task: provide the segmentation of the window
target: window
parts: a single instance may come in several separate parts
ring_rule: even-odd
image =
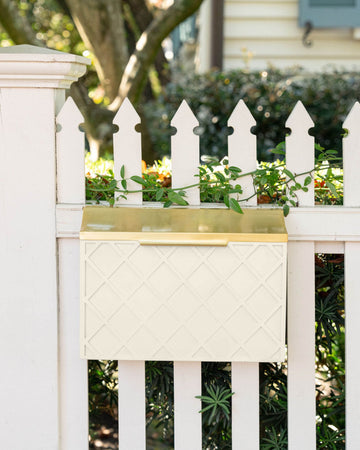
[[[304,26],[309,21],[315,27],[333,28],[336,27],[360,27],[360,0],[299,0],[299,20],[300,26]]]

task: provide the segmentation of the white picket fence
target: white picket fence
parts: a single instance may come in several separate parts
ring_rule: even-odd
[[[346,433],[347,449],[359,449],[360,393],[359,385],[360,365],[357,349],[360,336],[356,323],[360,318],[360,309],[357,294],[360,288],[356,269],[360,260],[359,210],[352,208],[360,205],[360,192],[356,169],[360,167],[360,136],[358,123],[360,119],[360,105],[356,103],[344,125],[350,132],[344,140],[344,207],[314,207],[314,186],[310,184],[308,192],[299,193],[300,208],[293,209],[286,221],[289,234],[288,300],[288,428],[290,449],[309,450],[316,448],[315,414],[314,259],[314,252],[346,252],[346,361],[347,367],[346,386],[347,426]],[[68,339],[62,343],[63,354],[74,353],[73,359],[77,359],[76,334],[70,337],[68,320],[78,316],[78,305],[71,300],[77,295],[78,242],[68,237],[78,237],[78,226],[81,215],[81,206],[70,206],[84,202],[84,185],[78,181],[84,178],[83,137],[77,128],[82,120],[72,99],[68,99],[57,120],[62,129],[57,135],[58,173],[58,234],[61,265],[60,270],[60,303],[66,305],[67,314],[62,315],[60,333]],[[232,363],[232,370],[232,433],[233,449],[259,449],[259,390],[258,363]],[[201,430],[200,401],[194,397],[201,393],[201,363],[174,362],[175,450],[201,450]],[[145,449],[145,377],[144,362],[119,361],[119,449]],[[199,163],[199,137],[192,132],[199,123],[184,100],[170,123],[178,130],[171,139],[171,153],[173,173],[173,186],[178,187],[193,184]],[[114,136],[115,177],[120,180],[120,166],[125,165],[126,176],[141,175],[141,138],[134,128],[141,120],[129,101],[125,101],[113,121],[120,129]],[[293,131],[286,139],[286,166],[296,174],[307,171],[314,167],[314,139],[307,132],[314,124],[302,104],[298,102],[285,125]],[[228,139],[228,162],[250,172],[256,168],[256,138],[250,131],[255,122],[244,102],[240,101],[228,121],[235,131]],[[77,360],[73,370],[67,373],[68,382],[72,381],[71,389],[63,389],[61,399],[68,405],[63,410],[63,429],[70,431],[63,436],[64,448],[75,448],[73,441],[77,440],[77,448],[85,448],[86,436],[71,432],[68,423],[79,423],[79,406],[83,401],[82,410],[86,414],[86,397],[85,393],[86,367]],[[142,193],[134,193],[120,203],[142,205]],[[245,199],[254,191],[251,177],[242,179]],[[200,205],[199,189],[195,188],[187,196],[190,205]],[[62,292],[70,282],[74,291],[71,296]],[[247,206],[256,206],[257,200],[253,197]],[[68,229],[63,222],[72,225]]]
[[[41,49],[19,46],[9,51],[0,49],[0,246],[1,261],[0,304],[0,337],[3,366],[0,372],[0,402],[4,407],[0,416],[1,448],[16,450],[87,450],[88,444],[87,362],[79,358],[79,232],[85,198],[84,185],[84,137],[77,126],[84,121],[70,98],[64,105],[66,87],[84,73],[87,61],[82,58]],[[358,347],[360,340],[360,276],[360,184],[357,177],[360,164],[360,105],[356,103],[343,125],[350,131],[343,141],[344,167],[344,206],[314,206],[313,187],[299,196],[299,207],[292,209],[285,221],[289,235],[288,254],[288,435],[290,450],[316,450],[315,416],[314,287],[314,253],[345,253],[346,335],[346,450],[360,450],[360,361]],[[145,450],[145,383],[144,362],[119,362],[119,450]],[[232,433],[233,449],[259,449],[259,385],[257,364],[237,363],[232,365]],[[194,397],[201,392],[201,363],[174,362],[175,450],[201,450],[201,428],[200,401]],[[185,102],[171,121],[177,132],[171,139],[174,186],[190,184],[199,162],[199,137],[193,134],[193,128],[199,124]],[[141,175],[141,140],[134,128],[140,119],[129,102],[125,101],[113,121],[120,129],[114,136],[115,175],[119,178],[119,168],[125,164],[127,175]],[[292,132],[286,139],[287,168],[296,173],[312,169],[314,162],[314,140],[307,132],[314,125],[302,104],[298,102],[286,124]],[[235,131],[228,139],[229,162],[247,171],[256,168],[256,139],[249,129],[256,123],[241,100],[228,121]],[[199,192],[194,188],[188,198],[191,205],[199,205]],[[141,195],[133,194],[128,196],[128,204],[141,205]],[[251,180],[243,179],[244,195],[253,189]],[[256,206],[254,197],[247,206]]]

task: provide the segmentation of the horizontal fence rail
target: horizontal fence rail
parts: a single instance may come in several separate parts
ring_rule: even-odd
[[[314,206],[314,181],[310,183],[308,191],[299,193],[299,208],[292,208],[286,222],[289,235],[288,294],[288,428],[289,450],[316,450],[315,410],[314,299],[314,252],[345,252],[347,327],[346,354],[347,374],[346,449],[354,450],[360,449],[360,435],[357,428],[360,421],[359,393],[360,366],[356,344],[360,340],[358,323],[360,316],[357,298],[360,288],[357,271],[360,255],[360,185],[357,174],[360,163],[360,104],[356,103],[343,125],[349,132],[343,141],[344,175],[344,206]],[[60,265],[60,281],[64,286],[60,291],[60,308],[66,308],[68,314],[61,316],[60,331],[62,347],[63,384],[61,405],[77,405],[75,415],[82,409],[87,418],[85,363],[77,361],[78,325],[66,322],[66,317],[78,317],[78,303],[67,299],[78,296],[76,282],[72,286],[69,280],[79,263],[78,238],[84,200],[84,137],[78,127],[83,120],[73,101],[69,97],[57,119],[57,166],[58,176],[57,235],[59,242],[59,259],[67,263]],[[201,394],[201,363],[174,362],[175,450],[201,450],[201,403],[195,396]],[[119,366],[119,450],[145,450],[145,379],[144,362],[120,361]],[[232,445],[234,450],[244,448],[250,450],[259,448],[259,400],[258,363],[232,363],[232,380],[234,395],[232,399]],[[174,188],[193,184],[199,163],[199,137],[192,132],[199,122],[184,100],[175,114],[171,124],[177,131],[171,138],[172,178]],[[141,176],[141,135],[134,129],[140,122],[139,116],[129,101],[125,100],[113,121],[120,130],[114,134],[114,171],[116,179],[120,179],[120,167],[125,166],[125,176]],[[302,103],[298,101],[286,124],[292,133],[286,138],[286,167],[294,173],[302,173],[314,168],[314,138],[307,133],[314,124]],[[256,123],[245,104],[241,99],[227,122],[235,131],[228,138],[228,163],[249,171],[256,169],[256,136],[249,131]],[[66,411],[62,411],[64,443],[75,438],[78,450],[87,448],[87,436],[82,419],[81,436],[76,435],[74,427],[66,427]],[[118,205],[142,205],[142,192],[137,192],[117,201]],[[242,180],[244,199],[255,193],[251,176]],[[200,206],[199,188],[192,188],[187,196],[190,206]],[[256,195],[246,205],[252,207],[257,205]]]

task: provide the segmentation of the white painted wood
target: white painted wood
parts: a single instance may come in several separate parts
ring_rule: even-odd
[[[211,26],[212,0],[203,0],[199,10],[199,24],[198,47],[197,49],[198,53],[196,60],[196,67],[198,72],[201,73],[208,71],[211,67],[211,33],[212,31]]]
[[[141,143],[141,135],[135,130],[135,126],[140,123],[140,118],[130,101],[126,98],[115,116],[113,123],[119,127],[119,131],[114,134],[114,171],[115,179],[118,180],[118,188],[123,189],[120,182],[120,171],[122,166],[125,165],[125,178],[129,178],[132,176],[142,176],[141,167],[142,152]],[[128,194],[126,199],[118,198],[118,193],[115,194],[116,204],[127,204],[140,205],[142,202],[142,196],[141,185],[129,179],[127,188],[138,192]]]
[[[289,450],[315,450],[316,446],[315,405],[315,355],[314,351],[315,339],[314,331],[315,311],[315,303],[314,242],[289,242],[288,249],[288,434]],[[314,166],[314,138],[308,135],[308,129],[313,126],[313,122],[301,102],[298,102],[287,121],[286,126],[292,129],[291,135],[286,137],[286,167],[295,174],[311,170]],[[313,182],[309,186],[309,193],[302,192],[298,193],[299,206],[314,206],[314,191]]]
[[[232,398],[232,450],[242,450],[245,442],[247,450],[259,450],[259,367],[258,363],[232,363],[232,373],[231,377],[232,383],[232,392],[235,392]]]
[[[360,329],[359,325],[360,315],[360,304],[359,300],[360,282],[359,272],[360,262],[360,243],[349,242],[345,244],[345,322],[346,338],[345,342],[346,348],[345,356],[346,368],[346,403],[346,450],[355,450],[360,448],[360,435],[359,431],[360,415],[360,386],[359,382],[360,372],[360,367],[359,350],[358,345],[360,341]]]
[[[225,1],[224,14],[225,20],[237,18],[240,19],[254,19],[254,18],[266,20],[273,18],[280,19],[293,18],[297,17],[298,11],[298,7],[297,3],[293,1],[283,2],[270,1],[254,2],[255,1],[239,2]]]
[[[318,241],[320,242],[315,242],[315,253],[323,253],[334,254],[338,253],[339,254],[343,254],[345,250],[345,244],[344,242],[324,241]]]
[[[246,363],[232,362],[232,391],[236,393],[232,398],[232,448],[241,450],[245,441],[249,450],[259,448],[259,365],[256,363]],[[233,134],[228,136],[228,149],[229,165],[237,166],[242,169],[243,173],[254,171],[257,167],[256,154],[256,136],[250,132],[251,127],[255,126],[256,122],[242,99],[240,100],[229,118],[228,123],[234,130]],[[257,201],[252,176],[248,176],[240,179],[237,183],[241,185],[243,189],[243,194],[239,196],[239,199],[252,197],[246,202],[247,206],[257,206]]]
[[[286,148],[286,168],[292,172],[295,176],[299,174],[304,173],[314,168],[314,138],[308,134],[308,130],[315,125],[307,112],[301,101],[298,101],[286,122],[286,127],[291,128],[291,134],[285,138]],[[310,206],[314,205],[314,180],[307,187],[309,192],[298,191],[296,193],[298,204],[302,206]],[[306,174],[296,178],[296,181],[303,184],[304,180],[308,175]],[[294,184],[292,181],[289,185]]]
[[[242,68],[246,65],[252,69],[266,70],[269,64],[282,68],[298,65],[310,70],[322,70],[328,65],[335,65],[340,68],[353,69],[360,66],[358,59],[358,44],[351,28],[336,29],[316,29],[311,32],[310,39],[316,44],[311,47],[305,48],[302,44],[302,36],[305,29],[298,27],[298,0],[252,0],[240,1],[224,0],[224,24],[223,67],[227,70],[231,69]],[[246,64],[244,60],[244,50],[252,53],[251,60]],[[200,41],[199,54],[207,43]]]
[[[176,134],[171,137],[172,180],[172,187],[175,188],[190,186],[199,182],[199,178],[193,175],[199,172],[198,168],[200,163],[199,158],[199,137],[192,132],[199,123],[185,100],[183,100],[172,120],[171,125],[177,129]],[[186,199],[190,205],[200,205],[200,195],[198,187],[194,187],[186,190]]]
[[[145,409],[145,361],[119,361],[118,371],[119,383],[119,450],[127,450],[132,449],[141,450],[145,450],[146,446]]]
[[[0,81],[0,87],[21,88],[69,88],[72,83],[85,73],[87,65],[91,64],[91,61],[87,58],[41,47],[29,45],[16,45],[18,46],[4,47],[0,48],[0,62],[1,66]]]
[[[250,132],[252,127],[256,125],[255,121],[249,110],[243,100],[240,100],[228,120],[228,126],[233,127],[234,131],[228,138],[228,149],[229,165],[241,168],[243,174],[255,171],[257,169],[256,136]],[[238,196],[234,195],[235,198],[242,199],[250,199],[243,205],[252,206],[257,206],[257,199],[252,176],[250,175],[237,180],[234,184],[240,184],[243,190],[242,194]]]
[[[334,61],[331,57],[321,57],[315,54],[313,58],[306,59],[302,57],[297,57],[295,50],[292,55],[275,57],[266,57],[266,56],[259,58],[252,57],[246,66],[244,62],[243,56],[240,56],[241,60],[239,62],[239,57],[224,57],[223,67],[227,70],[232,70],[246,67],[252,70],[266,70],[269,66],[270,60],[272,65],[278,69],[289,69],[289,67],[299,66],[303,68],[307,71],[316,72],[322,72],[330,68],[328,66],[338,67],[347,70],[360,70],[360,64],[355,62],[352,58],[338,58]]]
[[[64,96],[61,87],[69,86],[84,70],[89,61],[84,58],[30,46],[16,46],[0,50],[0,179],[0,218],[1,290],[0,294],[1,314],[0,334],[2,345],[2,357],[7,363],[0,373],[0,400],[2,405],[7,405],[6,413],[0,417],[1,444],[3,448],[36,450],[41,449],[58,450],[60,438],[59,394],[58,311],[56,228],[55,209],[56,205],[55,114]],[[14,169],[16,173],[16,181],[14,184]]]
[[[201,430],[202,426],[200,410],[201,410],[201,401],[194,396],[201,395],[201,363],[197,362],[174,362],[174,413],[175,417],[174,421],[175,437],[175,450],[201,450],[202,446],[202,435]]]
[[[131,448],[139,450],[145,450],[146,444],[145,401],[145,361],[118,361],[119,393],[118,415],[119,419],[119,450],[127,450]],[[135,126],[140,123],[140,118],[130,101],[126,97],[115,117],[113,123],[119,126],[119,131],[114,134],[114,173],[117,180],[121,179],[120,174],[121,166],[125,165],[125,177],[141,176],[141,135],[135,130]],[[128,194],[127,199],[120,199],[115,202],[119,205],[142,205],[141,185],[128,180],[128,190],[138,190],[139,192]],[[119,181],[119,188],[122,188]]]
[[[57,288],[56,270],[55,185],[54,94],[51,89],[0,89],[0,180],[0,250],[1,258],[0,269],[1,279],[0,302],[1,307],[0,330],[2,357],[7,363],[0,372],[0,402],[7,406],[6,415],[1,415],[0,424],[3,447],[16,450],[31,449],[29,438],[41,423],[42,427],[32,448],[57,449],[59,436],[58,421]],[[16,168],[16,180],[14,184],[14,171],[10,168]],[[33,406],[41,404],[41,409]],[[0,62],[0,74],[3,69]],[[22,431],[19,435],[19,423]]]
[[[263,20],[255,18],[244,18],[246,19],[229,18],[224,24],[224,34],[226,39],[237,39],[250,38],[263,40],[264,44],[267,38],[284,40],[289,39],[301,39],[304,31],[304,29],[298,26],[296,18],[271,18],[271,20]],[[322,32],[316,29],[310,36],[315,39],[320,36],[325,40],[325,35],[331,39],[335,39],[336,33],[329,31]]]
[[[343,193],[344,197],[343,201],[345,206],[354,207],[360,206],[360,188],[359,179],[360,157],[360,130],[359,126],[360,120],[360,103],[356,102],[353,106],[349,114],[344,122],[343,127],[348,130],[348,135],[343,140],[343,166],[344,172],[343,179],[344,177]]]
[[[59,372],[60,388],[60,450],[74,449],[79,450],[87,450],[89,445],[88,440],[88,378],[87,361],[80,359],[79,354],[79,334],[80,315],[79,288],[80,283],[79,276],[79,241],[75,239],[58,239],[59,266],[59,358],[60,368]]]
[[[71,97],[69,97],[57,117],[56,122],[59,129],[56,134],[57,172],[57,199],[58,203],[85,203],[85,166],[84,162],[85,150],[84,134],[79,130],[79,126],[83,121],[83,117]]]
[[[315,334],[314,329],[315,315],[314,242],[289,242],[288,247],[288,434],[289,450],[316,450],[315,403]]]
[[[360,264],[360,242],[345,242],[345,301],[346,359],[346,450],[354,450],[360,447],[359,423],[360,419],[360,387],[358,382],[360,374],[360,363],[358,347],[360,340],[360,330],[358,325],[360,317],[360,304],[358,300],[360,288],[359,275],[358,271]],[[360,135],[359,130],[360,108],[360,104],[356,102],[350,112],[343,125],[344,128],[348,130],[348,135],[343,140],[344,191],[344,205],[350,207],[355,207],[359,205],[359,189],[358,170],[360,163]]]
[[[202,424],[200,411],[202,402],[194,397],[201,394],[201,362],[184,362],[174,361],[174,430],[175,450],[200,450],[202,446]],[[198,178],[193,175],[198,172],[199,160],[199,138],[193,132],[194,127],[198,126],[198,122],[187,103],[183,101],[173,118],[171,125],[177,128],[177,133],[172,136],[171,143],[172,169],[172,187],[178,187],[190,185],[198,182]],[[186,198],[190,205],[200,205],[199,189],[191,189],[187,194]]]

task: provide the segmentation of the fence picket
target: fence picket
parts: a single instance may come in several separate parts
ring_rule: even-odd
[[[345,341],[346,355],[345,359],[346,369],[346,446],[347,450],[354,450],[360,448],[360,437],[358,426],[360,419],[360,387],[359,383],[360,371],[360,360],[358,356],[358,343],[360,339],[360,329],[358,325],[360,318],[360,304],[358,300],[360,285],[358,270],[360,263],[360,244],[356,242],[345,242],[345,321],[346,337]],[[356,101],[342,127],[348,130],[348,134],[343,140],[344,200],[344,206],[356,207],[360,205],[360,192],[358,178],[358,169],[360,165],[360,134],[359,130],[360,112],[360,104]]]
[[[299,100],[290,115],[285,126],[291,129],[291,134],[286,137],[286,168],[296,174],[303,173],[313,169],[314,165],[314,138],[308,134],[308,129],[314,126],[314,124],[310,116],[303,105]],[[299,206],[314,206],[314,182],[313,181],[307,186],[308,192],[298,191],[297,194]],[[307,175],[302,175],[297,178],[298,183],[302,183]]]
[[[245,363],[233,362],[231,366],[232,368],[232,391],[235,393],[232,398],[232,446],[233,450],[240,450],[246,441],[248,450],[254,450],[259,448],[259,365],[256,363]],[[240,167],[244,173],[255,170],[257,166],[256,153],[256,136],[250,132],[251,127],[255,126],[256,122],[242,99],[240,100],[231,115],[228,121],[228,125],[234,127],[234,133],[228,137],[228,149],[229,165]],[[238,197],[245,199],[255,194],[252,176],[241,178],[239,183],[243,189],[243,193]],[[246,202],[246,206],[257,206],[257,197],[254,196]]]
[[[360,188],[358,171],[360,166],[360,132],[359,128],[360,118],[360,103],[356,101],[343,124],[343,128],[348,129],[348,135],[343,140],[343,201],[345,206],[352,206],[350,207],[360,206]]]
[[[257,167],[256,142],[256,136],[252,134],[250,129],[257,124],[243,100],[240,100],[229,118],[228,123],[234,130],[233,134],[228,136],[228,151],[229,165],[240,167],[243,173],[254,171]],[[257,206],[257,200],[252,176],[249,175],[240,179],[239,184],[242,186],[243,192],[239,197],[241,199],[245,199],[251,197],[246,203],[249,206]]]
[[[131,448],[142,450],[146,449],[145,396],[145,361],[118,361],[119,391],[118,413],[119,421],[119,450],[127,450]],[[112,122],[119,127],[119,131],[114,134],[114,174],[116,179],[120,180],[120,174],[121,166],[125,165],[125,177],[142,176],[141,165],[141,135],[135,130],[135,126],[140,122],[140,118],[129,100],[125,99]],[[130,180],[127,186],[129,190],[139,190],[139,192],[129,194],[126,199],[118,198],[116,204],[142,205],[142,194],[140,185]],[[122,189],[120,182],[117,186]]]
[[[59,354],[60,368],[59,372],[60,388],[60,423],[61,435],[60,448],[64,450],[71,448],[82,450],[88,449],[88,415],[82,413],[88,409],[88,384],[87,361],[79,359],[79,348],[73,344],[78,340],[80,319],[79,314],[79,296],[78,292],[80,280],[79,267],[79,241],[72,239],[59,239],[58,244],[59,276]],[[81,204],[85,203],[85,192],[84,135],[79,129],[79,125],[83,122],[83,118],[72,98],[69,97],[58,114],[55,122],[60,129],[56,132],[57,178],[57,203]]]
[[[259,450],[259,363],[233,363],[231,376],[232,383],[232,392],[234,392],[232,399],[232,450],[242,450],[245,442],[247,450]]]
[[[172,120],[171,125],[177,128],[176,134],[172,136],[171,141],[172,177],[172,188],[178,188],[192,185],[199,182],[199,178],[193,175],[198,174],[199,158],[199,137],[194,134],[193,130],[199,123],[185,100],[183,100]],[[200,205],[200,195],[198,187],[194,187],[186,190],[186,198],[190,205]]]
[[[290,450],[316,450],[316,436],[315,417],[316,413],[315,396],[315,356],[314,352],[315,344],[315,300],[314,259],[315,247],[314,242],[289,242],[288,247],[288,443]],[[314,166],[314,138],[308,135],[308,129],[314,125],[310,117],[301,102],[298,102],[288,119],[286,124],[292,131],[291,135],[286,138],[286,168],[296,174],[311,170]],[[309,192],[299,192],[298,197],[299,206],[314,206],[314,190],[313,182],[309,186]],[[301,183],[305,176],[301,176],[299,180]]]
[[[85,174],[84,154],[85,150],[84,139],[84,135],[79,129],[79,125],[83,122],[83,118],[75,103],[69,96],[56,118],[56,125],[61,128],[56,133],[57,169],[57,199],[58,203],[85,203],[85,190],[84,186]]]
[[[175,450],[200,450],[202,446],[202,426],[200,410],[201,406],[200,400],[194,397],[201,394],[201,362],[184,362],[174,361],[174,426]],[[171,140],[172,174],[172,187],[180,187],[190,185],[198,182],[198,178],[193,175],[198,172],[199,158],[199,139],[192,131],[198,125],[198,121],[185,101],[183,101],[173,118],[171,124],[177,128],[177,132]],[[200,205],[199,189],[194,188],[186,191],[186,198],[190,205]]]
[[[120,172],[123,164],[125,168],[125,177],[128,178],[131,176],[142,176],[141,163],[142,158],[141,135],[135,130],[135,126],[140,123],[140,118],[130,101],[126,98],[115,116],[113,123],[119,127],[119,131],[115,133],[113,138],[114,142],[114,171],[115,179],[119,180],[118,187],[122,189],[120,181]],[[130,180],[127,187],[130,190],[137,190],[138,192],[128,194],[127,199],[119,198],[117,193],[115,196],[117,204],[142,205],[142,194],[140,185]]]

